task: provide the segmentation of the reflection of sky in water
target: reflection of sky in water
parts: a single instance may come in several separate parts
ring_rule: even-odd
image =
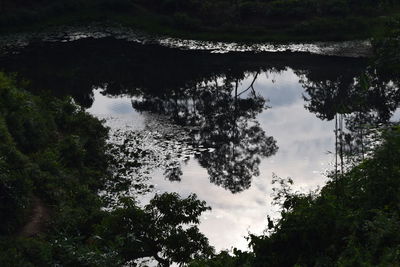
[[[400,121],[400,108],[398,108],[394,113],[391,119],[391,121],[397,122],[395,121]]]
[[[143,116],[132,108],[131,99],[127,97],[113,98],[105,96],[101,93],[101,89],[95,89],[94,92],[94,98],[95,100],[91,108],[87,110],[90,113],[107,120],[106,125],[112,127],[124,127],[128,126],[131,130],[132,129],[138,130],[143,128],[144,124],[144,120]],[[109,120],[112,116],[113,120]]]
[[[235,194],[209,182],[207,171],[199,165],[196,160],[191,159],[186,163],[182,163],[182,169],[183,173],[181,182],[170,182],[163,177],[163,170],[156,170],[152,175],[156,190],[160,192],[169,191],[174,191],[186,196],[192,193],[196,193],[200,199],[204,200],[212,207],[212,211],[203,215],[200,229],[217,249],[227,249],[233,246],[243,249],[248,245],[244,238],[249,232],[256,233],[261,233],[266,226],[266,214],[277,216],[277,208],[270,205],[272,188],[271,182],[272,172],[283,178],[290,176],[295,180],[296,189],[307,190],[313,189],[324,183],[325,179],[322,173],[329,168],[328,164],[333,160],[332,156],[326,152],[334,150],[333,122],[322,121],[304,108],[304,101],[302,97],[304,90],[299,83],[298,78],[290,69],[279,74],[260,74],[254,85],[255,91],[270,101],[266,104],[271,107],[262,113],[257,118],[267,135],[274,136],[280,149],[274,156],[262,160],[260,167],[260,176],[253,179],[251,188],[240,193]],[[134,129],[143,129],[149,119],[149,114],[143,115],[133,110],[130,99],[126,97],[116,98],[109,98],[100,94],[100,90],[95,90],[95,101],[89,112],[105,119],[114,118],[108,121],[108,125],[112,127],[122,127],[129,126]],[[252,80],[252,76],[243,81],[242,87],[246,89]]]

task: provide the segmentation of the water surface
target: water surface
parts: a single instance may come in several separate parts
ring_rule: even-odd
[[[293,177],[296,189],[304,192],[315,189],[326,182],[326,173],[336,167],[337,121],[344,123],[343,128],[352,139],[347,143],[355,152],[358,148],[355,141],[360,135],[360,126],[366,122],[378,124],[390,120],[398,107],[398,100],[397,87],[383,91],[375,90],[379,84],[388,88],[391,84],[390,79],[375,79],[368,90],[362,90],[364,77],[369,77],[366,59],[320,56],[301,53],[255,53],[249,52],[217,54],[207,51],[183,50],[151,44],[145,45],[112,38],[88,38],[70,42],[38,42],[29,45],[17,54],[0,57],[0,67],[7,72],[17,72],[19,77],[31,81],[30,90],[37,93],[50,92],[57,96],[72,95],[76,102],[110,126],[115,142],[126,141],[137,156],[137,165],[129,174],[131,178],[153,186],[150,192],[139,197],[144,204],[156,192],[177,192],[183,196],[195,193],[213,209],[202,216],[200,229],[217,249],[227,249],[234,246],[245,250],[247,242],[244,238],[249,232],[260,234],[266,226],[266,215],[277,217],[277,207],[271,206],[272,176]]]

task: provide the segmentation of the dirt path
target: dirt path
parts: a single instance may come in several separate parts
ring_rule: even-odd
[[[45,223],[49,217],[49,213],[48,209],[45,205],[38,197],[34,196],[32,199],[32,205],[31,214],[29,220],[22,228],[19,234],[19,236],[24,237],[30,237],[34,236],[38,234],[43,230]]]

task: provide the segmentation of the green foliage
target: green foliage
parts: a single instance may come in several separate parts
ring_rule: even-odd
[[[374,41],[374,49],[375,55],[374,62],[377,68],[381,75],[398,77],[400,70],[400,17],[387,21],[387,28],[386,32],[384,32],[382,37]]]
[[[183,200],[176,194],[157,195],[143,210],[131,198],[122,199],[122,207],[110,207],[106,212],[102,209],[110,204],[99,196],[99,191],[107,189],[107,179],[118,180],[119,175],[114,175],[111,171],[116,169],[107,144],[108,130],[100,121],[91,116],[78,106],[69,98],[62,100],[44,96],[35,96],[19,88],[22,84],[0,72],[0,216],[2,220],[0,227],[0,266],[52,266],[56,264],[67,266],[120,266],[140,257],[153,256],[163,264],[174,261],[184,263],[196,258],[208,257],[212,252],[207,239],[201,234],[196,226],[199,222],[200,214],[209,209],[204,202],[200,201],[193,195]],[[21,229],[29,220],[37,198],[42,199],[50,218],[45,218],[44,225],[28,235],[22,233]]]
[[[323,34],[329,36],[333,38],[337,38],[344,33],[351,32],[362,32],[368,27],[368,23],[366,22],[364,18],[360,17],[349,16],[340,20],[334,19],[327,17],[316,17],[312,19],[300,23],[293,28],[293,31],[298,34],[305,34],[309,35],[316,34]]]
[[[244,2],[240,2],[239,9],[239,13],[241,18],[248,18],[254,16],[264,16],[269,13],[268,5],[264,3],[251,1],[242,1]]]
[[[342,175],[331,174],[331,180],[322,189],[319,193],[315,192],[307,194],[294,193],[290,188],[292,180],[275,177],[274,181],[280,185],[280,189],[276,189],[274,195],[274,201],[281,206],[281,218],[274,224],[270,222],[268,234],[259,236],[250,235],[250,246],[253,252],[241,253],[235,251],[233,255],[223,252],[215,256],[210,260],[194,261],[191,266],[397,266],[400,261],[400,213],[399,209],[400,197],[400,126],[394,126],[383,132],[382,143],[374,152],[372,156]]]
[[[243,258],[243,254],[230,254],[223,252],[208,260],[194,261],[191,266],[272,266],[398,266],[400,261],[400,212],[399,208],[400,198],[400,127],[397,123],[385,129],[381,129],[375,137],[374,141],[379,143],[363,161],[342,174],[329,174],[330,181],[320,191],[306,194],[296,193],[290,189],[293,182],[290,178],[284,179],[274,176],[273,183],[279,184],[279,188],[274,189],[273,202],[281,207],[281,218],[273,222],[268,217],[268,230],[261,236],[251,235],[249,245],[252,250],[246,254],[245,263],[239,260]],[[385,38],[376,43],[375,65],[363,76],[359,77],[359,85],[356,90],[359,95],[351,101],[353,105],[358,105],[363,101],[376,101],[382,97],[375,90],[387,95],[398,97],[398,55],[400,50],[398,46],[398,26],[394,26]],[[342,106],[339,112],[352,113],[351,106]],[[379,84],[376,74],[391,82]],[[369,103],[366,108],[375,110],[374,103]],[[378,107],[375,112],[381,113]],[[398,107],[395,103],[393,110]],[[318,87],[324,86],[318,83]]]
[[[190,17],[188,14],[184,13],[175,13],[173,17],[174,23],[178,29],[191,30],[198,29],[200,25],[200,21],[197,19]]]
[[[207,240],[199,231],[197,227],[193,225],[199,223],[198,217],[203,212],[209,209],[204,202],[197,200],[196,196],[192,195],[185,199],[181,199],[177,194],[164,194],[157,195],[142,210],[130,199],[123,199],[123,206],[113,211],[110,216],[106,216],[98,229],[98,234],[105,243],[111,243],[120,253],[123,259],[127,261],[142,257],[154,257],[161,263],[167,265],[173,262],[182,263],[186,263],[196,258],[206,257],[212,254],[213,250],[208,244]]]
[[[189,264],[189,267],[205,267],[203,266],[212,267],[221,267],[219,266],[232,267],[238,266],[245,267],[250,267],[253,260],[253,254],[248,252],[243,252],[234,248],[231,256],[228,251],[222,251],[216,255],[215,255],[210,259],[197,259]]]
[[[4,4],[0,8],[4,11],[0,19],[1,31],[5,32],[28,27],[33,29],[68,24],[79,25],[94,22],[110,23],[109,22],[119,23],[155,33],[169,34],[191,38],[200,36],[207,39],[214,38],[221,39],[226,35],[242,41],[246,38],[256,40],[260,39],[279,40],[328,40],[366,38],[373,36],[376,31],[381,31],[385,26],[378,21],[394,17],[398,14],[399,0],[390,1],[328,0],[146,0],[63,0],[32,2],[4,0]]]

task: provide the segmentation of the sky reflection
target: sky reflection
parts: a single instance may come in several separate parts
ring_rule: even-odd
[[[172,182],[164,178],[164,171],[156,168],[151,174],[151,182],[155,187],[155,192],[177,192],[184,196],[195,193],[212,207],[212,211],[204,214],[201,220],[200,228],[217,250],[228,249],[232,246],[242,249],[247,249],[247,242],[244,237],[250,232],[258,234],[262,232],[266,225],[266,214],[277,217],[277,207],[271,207],[272,177],[273,172],[281,177],[292,177],[295,182],[295,189],[303,191],[312,190],[323,184],[327,180],[323,174],[329,167],[334,157],[327,152],[333,150],[334,144],[333,123],[321,120],[304,108],[305,103],[302,96],[304,92],[298,77],[292,70],[288,69],[279,73],[262,73],[253,85],[257,93],[270,101],[266,103],[270,107],[259,114],[257,118],[263,130],[269,135],[273,136],[277,142],[279,149],[275,155],[262,160],[259,166],[260,172],[259,177],[254,177],[250,189],[234,194],[228,190],[210,183],[206,169],[200,166],[197,160],[192,157],[181,165],[182,174],[180,182]],[[130,97],[109,97],[102,95],[100,89],[94,91],[94,104],[88,111],[97,116],[107,120],[107,125],[113,128],[129,128],[135,130],[143,130],[151,121],[153,115],[144,112],[140,113],[133,109]],[[253,79],[254,75],[249,75],[240,85],[241,90],[247,88]],[[153,194],[148,194],[142,201],[147,202]]]

